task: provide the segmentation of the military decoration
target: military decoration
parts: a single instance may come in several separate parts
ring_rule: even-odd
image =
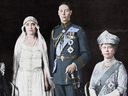
[[[67,31],[63,29],[62,32],[63,33],[65,33]]]
[[[75,41],[71,40],[68,42],[69,48],[66,50],[71,54],[74,50],[72,46],[74,42]]]

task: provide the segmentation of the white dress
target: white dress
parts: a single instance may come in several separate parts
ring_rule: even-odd
[[[16,81],[16,86],[18,87],[19,91],[19,96],[46,96],[46,92],[44,90],[44,77],[42,69],[42,58],[41,51],[40,51],[38,46],[36,43],[36,46],[31,47],[27,46],[24,44],[22,44],[22,48],[20,58],[18,71]]]

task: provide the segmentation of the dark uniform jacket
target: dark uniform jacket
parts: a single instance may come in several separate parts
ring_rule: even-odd
[[[66,67],[74,62],[76,64],[78,72],[87,62],[88,62],[90,58],[90,54],[89,49],[85,32],[81,27],[70,23],[65,26],[62,25],[62,24],[55,27],[52,32],[51,36],[50,47],[50,62],[51,70],[53,75],[53,79],[56,85],[57,84],[61,84],[62,85],[69,84],[72,82],[66,82],[66,75],[65,73]],[[59,56],[57,52],[57,47],[60,47],[61,43],[59,42],[64,42],[65,38],[64,40],[64,35],[67,39],[67,41],[65,41],[66,42],[62,48],[59,52]]]

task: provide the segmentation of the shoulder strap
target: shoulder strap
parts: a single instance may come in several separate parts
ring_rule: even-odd
[[[115,63],[117,64],[113,64],[111,68],[107,70],[99,80],[100,80],[100,86],[97,85],[96,88],[98,95],[100,91],[104,85],[106,81],[111,75],[111,74],[115,72],[115,70],[118,70],[119,69],[120,63],[118,62]]]

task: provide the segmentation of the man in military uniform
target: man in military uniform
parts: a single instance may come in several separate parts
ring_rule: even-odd
[[[73,24],[70,21],[70,16],[72,15],[72,11],[69,4],[64,2],[59,6],[58,13],[58,14],[60,18],[61,24],[57,26],[53,29],[51,34],[50,49],[50,62],[53,78],[53,80],[55,84],[55,95],[58,96],[76,96],[74,92],[74,87],[79,87],[75,84],[79,82],[79,73],[81,68],[89,61],[90,57],[89,50],[86,37],[85,32],[80,26]]]

